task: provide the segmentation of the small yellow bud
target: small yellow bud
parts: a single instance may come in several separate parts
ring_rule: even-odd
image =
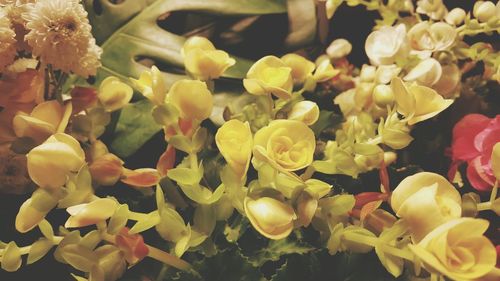
[[[463,9],[459,8],[453,8],[445,17],[445,21],[450,24],[456,26],[461,24],[464,20],[466,16],[466,12]]]
[[[211,115],[213,106],[213,98],[211,93],[208,89],[206,83],[200,81],[183,79],[185,80],[180,80],[174,83],[168,93],[166,100],[176,106],[179,111],[181,119],[195,119],[201,121],[206,119]]]
[[[288,115],[288,119],[293,120],[303,121],[306,125],[312,125],[318,120],[320,112],[318,105],[314,102],[310,101],[300,101],[294,105],[292,109]]]
[[[123,161],[114,154],[108,153],[94,160],[89,166],[89,170],[92,176],[92,179],[97,183],[101,185],[110,186],[115,184],[120,178],[122,174],[123,170]]]
[[[293,222],[297,217],[292,207],[282,202],[270,197],[263,197],[255,200],[246,197],[244,205],[245,207],[245,212],[251,223],[254,228],[265,237],[276,240],[287,237],[292,231],[294,226]]]
[[[122,82],[116,77],[110,76],[103,80],[100,85],[99,89],[98,98],[103,107],[109,112],[121,109],[127,104],[129,103],[132,98],[133,94],[133,89],[128,85]]]
[[[27,167],[30,178],[38,185],[42,188],[46,188],[53,189],[62,187],[66,182],[70,173],[77,173],[85,163],[85,155],[78,141],[69,135],[61,133],[49,137],[45,142],[31,150],[27,155]]]
[[[390,106],[395,102],[394,95],[390,86],[381,84],[376,86],[373,91],[373,99],[376,105],[382,108],[387,108],[385,107]]]

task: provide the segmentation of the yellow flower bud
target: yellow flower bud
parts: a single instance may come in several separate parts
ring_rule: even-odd
[[[276,168],[285,171],[295,171],[306,167],[312,163],[316,142],[313,131],[306,125],[302,122],[294,120],[276,120],[271,122],[268,126],[262,128],[256,132],[254,139],[254,156],[260,160],[268,162]]]
[[[92,179],[97,183],[101,185],[110,186],[115,184],[120,178],[123,172],[123,161],[114,154],[108,153],[94,160],[89,166],[89,170],[92,176]]]
[[[206,81],[206,80],[219,78],[227,69],[237,62],[225,52],[220,50],[216,50],[213,44],[206,38],[197,36],[193,36],[186,41],[181,51],[187,71],[196,78],[202,80]]]
[[[312,125],[318,120],[320,112],[318,105],[314,102],[310,101],[300,101],[294,105],[292,109],[288,115],[288,119],[293,120],[303,121],[306,125]]]
[[[205,82],[193,80],[184,80],[180,80],[174,83],[168,93],[167,100],[178,108],[181,118],[186,119],[196,119],[200,121],[207,119],[211,114],[213,106],[213,98],[211,93],[208,89]]]
[[[438,174],[426,172],[422,172],[406,178],[399,184],[393,192],[391,198],[391,205],[396,214],[407,221],[412,235],[412,239],[417,242],[430,232],[435,228],[452,219],[461,217],[461,197],[459,193],[452,184],[448,182],[445,178]]]
[[[492,18],[496,16],[496,8],[494,3],[490,1],[477,1],[474,6],[473,10],[473,14],[479,21],[480,22],[486,22]]]
[[[422,239],[417,245],[409,245],[410,248],[419,259],[423,262],[425,267],[432,272],[437,272],[446,276],[453,280],[474,280],[484,276],[492,271],[495,267],[497,255],[494,245],[482,234],[488,229],[489,222],[483,219],[463,218],[457,218],[440,225]]]
[[[453,25],[460,25],[464,20],[466,16],[466,12],[461,8],[453,8],[445,17],[445,21],[450,24]]]
[[[394,95],[391,88],[387,85],[385,85],[381,84],[376,86],[373,91],[373,99],[376,105],[382,108],[386,108],[387,106],[391,106],[394,102]]]
[[[147,98],[157,105],[161,105],[165,102],[165,98],[167,93],[167,89],[164,80],[160,71],[156,66],[152,66],[150,71],[146,71],[142,72],[138,80],[136,79],[131,79],[135,87]]]
[[[241,178],[245,177],[250,161],[253,145],[252,134],[248,122],[244,123],[238,120],[234,119],[223,124],[218,130],[215,136],[215,139],[217,146],[231,169]]]
[[[46,140],[51,135],[58,132],[64,132],[72,112],[72,105],[70,102],[65,105],[61,105],[58,101],[53,100],[41,103],[33,109],[30,115],[19,113],[13,118],[13,128],[17,137],[31,137],[36,143],[40,143]]]
[[[413,84],[408,87],[404,84],[400,78],[394,78],[391,82],[391,87],[395,97],[398,112],[408,118],[408,124],[411,125],[432,118],[447,108],[453,103],[453,99],[445,99],[434,90],[427,87]]]
[[[27,165],[29,176],[36,184],[42,188],[47,188],[52,189],[62,187],[66,182],[70,173],[77,173],[85,163],[85,155],[78,141],[69,135],[61,133],[57,133],[49,138],[42,144],[32,149],[27,155]]]
[[[133,89],[128,85],[122,82],[116,77],[110,76],[103,80],[100,85],[99,89],[98,98],[103,107],[109,112],[121,109],[122,108],[129,103],[132,98],[133,94]]]
[[[282,60],[274,56],[265,56],[253,64],[247,74],[247,78],[243,80],[244,87],[250,94],[259,95],[263,95],[272,94],[280,98],[285,99],[290,98],[293,87],[292,69],[285,64]]]
[[[254,228],[265,237],[276,240],[287,237],[293,229],[294,225],[294,221],[297,217],[292,207],[282,202],[270,197],[263,197],[256,200],[250,198],[246,198],[244,203],[245,213]]]
[[[118,207],[118,203],[114,200],[107,198],[100,198],[89,203],[81,204],[70,207],[65,210],[71,215],[66,222],[65,225],[66,228],[81,227],[85,226],[92,225],[105,220],[111,217],[114,213],[116,208]]]
[[[294,84],[300,84],[304,83],[307,77],[311,75],[315,68],[316,67],[314,63],[299,55],[291,53],[284,56],[280,59],[285,63],[285,65],[291,68],[292,70],[291,74],[294,82]]]

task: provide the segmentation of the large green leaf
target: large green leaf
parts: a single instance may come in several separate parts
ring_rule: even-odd
[[[236,16],[274,14],[284,13],[288,10],[285,0],[189,0],[126,0],[118,4],[114,4],[109,0],[85,0],[84,5],[88,12],[90,21],[93,27],[93,33],[103,50],[101,60],[103,65],[98,71],[94,84],[98,85],[105,78],[110,75],[117,76],[127,83],[129,77],[137,78],[147,67],[137,62],[137,58],[147,58],[164,67],[164,77],[168,85],[186,76],[177,73],[182,73],[183,63],[180,53],[185,38],[163,29],[158,26],[157,21],[161,16],[177,11],[190,11],[224,16],[231,15]],[[149,116],[152,108],[144,103],[129,106],[124,109],[118,121],[111,146],[112,150],[120,156],[125,157],[131,155],[146,143],[160,129]],[[236,57],[237,63],[227,71],[224,76],[231,78],[243,78],[253,62]],[[67,81],[67,86],[74,84],[86,84],[85,80],[73,77]]]

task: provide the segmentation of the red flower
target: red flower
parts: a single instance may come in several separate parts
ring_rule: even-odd
[[[125,258],[129,264],[135,264],[141,260],[148,255],[149,251],[148,247],[144,242],[143,237],[139,234],[129,234],[129,229],[125,226],[116,237],[116,246],[125,253]]]
[[[452,158],[452,163],[448,175],[451,181],[454,177],[459,165],[464,162],[468,163],[467,172],[467,177],[472,186],[476,189],[482,191],[486,191],[490,190],[496,180],[491,167],[491,159],[492,149],[495,144],[500,141],[500,114],[493,118],[489,118],[480,114],[469,114],[460,120],[455,126],[453,130],[453,137],[451,150]]]

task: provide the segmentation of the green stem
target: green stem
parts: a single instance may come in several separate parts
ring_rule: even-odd
[[[489,202],[484,202],[477,204],[477,210],[480,211],[491,210],[492,204],[492,203],[488,201]]]
[[[379,247],[384,252],[397,257],[411,261],[414,261],[414,257],[411,253],[398,248],[389,244],[383,242],[378,239],[380,238],[352,233],[348,233],[341,236],[346,240],[362,244],[373,247]]]

